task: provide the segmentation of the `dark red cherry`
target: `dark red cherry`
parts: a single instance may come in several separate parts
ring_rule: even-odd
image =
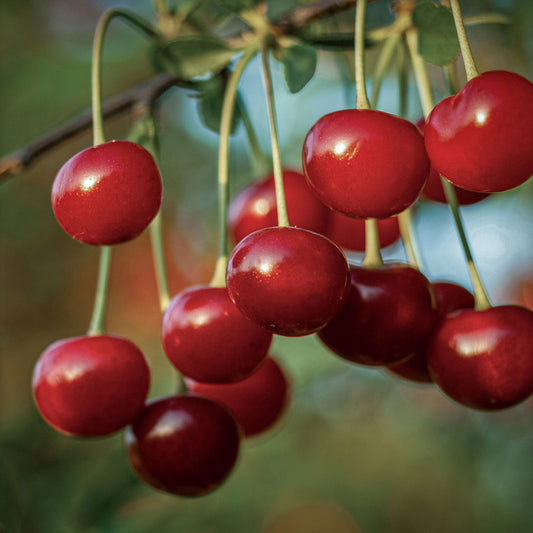
[[[474,308],[475,302],[473,295],[465,288],[457,284],[446,282],[434,282],[433,289],[436,296],[436,309],[434,327],[435,330],[448,313],[460,309]],[[427,365],[427,346],[424,346],[410,357],[407,360],[388,366],[387,370],[399,376],[412,381],[424,383],[429,383],[433,381],[430,375]]]
[[[211,492],[223,483],[233,469],[237,459],[240,445],[240,431],[238,425],[225,407],[211,399],[189,394],[155,399],[147,403],[126,431],[126,443],[129,461],[136,474],[146,483],[160,490],[182,496],[198,496]]]
[[[349,276],[348,264],[342,251],[326,237],[306,230],[292,227],[275,227],[259,230],[245,237],[235,248],[229,259],[227,273],[227,287],[231,298],[244,315],[265,328],[280,335],[299,336],[310,334],[322,328],[340,308],[346,295]]]
[[[331,208],[352,217],[365,218],[385,218],[398,214],[416,201],[429,174],[429,162],[425,150],[423,137],[415,125],[406,120],[380,111],[351,109],[331,113],[318,120],[308,133],[303,146],[303,168],[308,181],[320,200]]]
[[[419,271],[404,264],[390,264],[376,268],[363,268],[351,266],[351,285],[348,299],[341,311],[318,334],[320,339],[336,354],[350,361],[367,365],[388,365],[406,358],[411,354],[425,345],[432,329],[434,318],[432,299],[431,284]]]
[[[514,188],[527,180],[533,173],[533,126],[533,84],[526,79],[514,73],[503,71],[491,71],[479,75],[469,81],[457,95],[446,98],[436,105],[428,117],[425,129],[425,140],[427,152],[435,169],[455,185],[476,192],[498,192]]]
[[[431,165],[429,176],[422,192],[422,197],[440,203],[447,203],[447,201],[441,181],[440,175],[435,169],[433,165]],[[481,193],[469,191],[458,187],[454,187],[459,205],[470,205],[479,202],[488,196],[488,193]],[[415,122],[423,134],[424,132],[425,122],[423,118]]]
[[[533,394],[533,312],[521,306],[502,306],[479,311],[471,310],[457,311],[447,316],[433,337],[428,349],[428,365],[431,376],[446,395],[458,402],[472,408],[484,410],[500,409],[516,405]]]
[[[246,437],[250,437],[264,432],[271,428],[280,418],[284,412],[289,399],[289,383],[284,373],[275,359],[269,357],[251,376],[237,383],[217,385],[200,383],[186,378],[186,383],[189,391],[218,401],[227,407],[240,425]]]
[[[234,197],[229,206],[228,217],[228,230],[235,243],[239,242],[247,235],[259,229],[276,226],[278,222],[274,179],[272,173],[261,180],[251,183],[244,188]],[[328,220],[330,210],[319,201],[309,187],[303,174],[295,171],[283,170],[283,179],[288,215],[291,225],[319,233],[324,233]]]
[[[132,239],[145,229],[158,212],[162,198],[162,187],[161,178],[156,164],[149,152],[135,143],[124,141],[111,141],[82,151],[74,156],[64,164],[54,180],[51,197],[53,210],[58,222],[69,235],[82,242],[95,245],[112,245]]]
[[[226,288],[199,287],[188,288],[175,296],[165,313],[162,322],[162,341],[164,350],[171,363],[183,374],[195,380],[210,383],[227,383],[242,380],[254,372],[266,357],[272,340],[272,334],[268,332],[244,316],[230,299]]]
[[[101,335],[70,338],[58,341],[50,345],[41,355],[35,367],[33,375],[33,391],[35,402],[43,418],[57,430],[68,435],[85,437],[108,435],[126,426],[143,406],[149,389],[150,377],[149,367],[141,351],[130,341],[122,337],[111,335]]]
[[[365,224],[364,220],[352,218],[335,211],[330,211],[329,223],[325,235],[339,246],[346,249],[354,251],[365,251]],[[381,248],[391,245],[399,239],[400,233],[397,217],[392,217],[377,221],[379,238]]]

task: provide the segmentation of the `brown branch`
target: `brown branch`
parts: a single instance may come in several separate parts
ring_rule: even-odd
[[[91,110],[87,109],[55,129],[41,136],[27,145],[0,159],[0,183],[12,176],[20,173],[24,170],[40,156],[54,147],[90,127],[92,121]],[[128,89],[106,101],[103,105],[103,115],[106,119],[126,111],[134,111],[140,107],[150,106],[158,97],[171,87],[175,85],[188,85],[167,73],[156,76],[148,81]],[[356,4],[356,0],[322,0],[311,5],[295,8],[292,12],[276,21],[273,25],[281,34],[295,34],[302,28],[320,18],[328,17],[334,14],[351,8]]]

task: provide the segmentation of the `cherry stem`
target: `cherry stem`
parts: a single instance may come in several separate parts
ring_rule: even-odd
[[[376,64],[372,79],[371,106],[373,109],[377,107],[379,96],[385,73],[387,71],[394,53],[397,48],[401,38],[401,33],[392,33],[385,41],[380,51]]]
[[[224,95],[219,136],[218,165],[218,206],[219,228],[219,253],[213,277],[210,283],[210,287],[225,287],[225,280],[228,257],[227,215],[229,196],[229,145],[235,105],[237,98],[239,81],[248,63],[257,52],[256,44],[246,49],[233,70],[230,74]]]
[[[254,175],[262,175],[267,173],[269,169],[269,164],[266,156],[261,147],[254,127],[249,115],[245,104],[240,94],[238,94],[236,104],[241,116],[251,150],[251,159]]]
[[[265,37],[261,43],[261,56],[262,62],[263,80],[267,103],[269,122],[273,169],[278,220],[278,227],[285,227],[289,225],[283,180],[283,175],[280,152],[277,128],[273,86],[271,72],[269,62],[269,50]]]
[[[406,46],[404,38],[402,36],[401,44],[398,48],[397,59],[397,71],[399,94],[398,107],[399,105],[399,115],[404,118],[407,114],[408,106],[408,94],[409,72],[409,67]]]
[[[419,270],[426,270],[421,259],[420,249],[417,242],[413,221],[412,208],[408,208],[398,215],[398,219],[401,238],[408,263]]]
[[[356,5],[355,16],[355,28],[354,49],[355,71],[356,101],[356,109],[369,109],[370,105],[366,91],[364,65],[364,54],[365,48],[364,44],[365,34],[365,17],[367,0],[358,0]]]
[[[92,316],[87,334],[90,336],[100,335],[105,332],[104,321],[105,323],[105,312],[109,282],[112,247],[110,246],[100,246],[100,257],[99,264],[98,279]]]
[[[460,213],[456,194],[453,185],[442,177],[441,180],[447,201],[453,216],[467,262],[469,272],[471,279],[474,292],[476,310],[489,309],[491,305],[473,258]],[[418,54],[417,47],[418,37],[417,30],[413,28],[407,31],[407,41],[412,62],[417,86],[423,109],[426,120],[433,107],[433,98],[427,70],[423,58]]]
[[[365,220],[365,254],[361,264],[366,267],[377,267],[385,265],[381,254],[378,229],[377,223],[377,219],[370,218]]]
[[[477,76],[478,72],[474,61],[469,42],[467,37],[459,3],[459,0],[450,0],[451,8],[456,28],[456,30],[464,63],[467,80],[468,81]]]
[[[123,9],[111,9],[104,12],[98,21],[94,36],[92,56],[92,70],[91,77],[92,99],[93,133],[93,144],[97,145],[104,142],[102,105],[102,86],[101,82],[102,62],[102,49],[106,31],[113,18],[122,18],[152,38],[156,37],[159,35],[152,25],[141,17],[134,13]]]

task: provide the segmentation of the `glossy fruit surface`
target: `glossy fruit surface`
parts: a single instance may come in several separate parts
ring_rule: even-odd
[[[453,283],[445,282],[436,282],[432,284],[436,299],[436,311],[435,316],[434,329],[438,327],[447,314],[459,309],[473,309],[475,304],[474,297],[468,290],[461,286]],[[427,346],[425,345],[405,361],[388,366],[387,370],[394,374],[409,380],[422,383],[429,383],[433,381],[430,375],[427,365]]]
[[[122,337],[110,335],[69,338],[53,343],[42,353],[35,367],[33,377],[33,393],[36,404],[43,418],[58,431],[72,436],[100,436],[112,433],[126,426],[143,406],[149,388],[150,374],[148,365],[141,351],[130,341]]]
[[[352,218],[335,211],[330,212],[328,227],[324,234],[339,246],[348,250],[357,251],[365,251],[365,220]],[[392,217],[377,221],[379,239],[381,248],[391,245],[399,239],[400,233],[397,217]]]
[[[446,318],[432,339],[428,351],[428,366],[432,378],[449,397],[462,404],[475,409],[488,410],[501,409],[515,405],[528,398],[533,392],[533,312],[520,306],[502,306],[479,311],[471,310],[456,311]]]
[[[132,239],[145,229],[158,212],[162,198],[162,183],[158,168],[149,152],[136,143],[125,141],[111,141],[79,152],[64,164],[54,180],[51,197],[53,210],[58,222],[69,235],[82,242],[95,245],[112,245]]]
[[[226,479],[233,469],[237,459],[240,445],[239,427],[226,408],[212,400],[198,396],[186,394],[155,399],[147,403],[126,431],[126,443],[129,461],[133,469],[142,480],[160,490],[183,496],[199,496],[214,490]]]
[[[533,84],[526,79],[514,73],[503,71],[490,71],[479,75],[468,82],[458,94],[447,98],[437,104],[428,117],[425,129],[425,141],[428,154],[435,169],[454,184],[465,189],[478,192],[496,192],[511,189],[526,181],[533,173],[533,127]]]
[[[218,401],[227,407],[241,427],[246,437],[250,437],[264,432],[271,428],[280,418],[284,412],[289,400],[289,383],[283,371],[274,358],[269,357],[251,376],[237,383],[219,385],[200,383],[187,378],[186,382],[188,389],[192,392]]]
[[[447,203],[447,201],[439,174],[432,164],[431,165],[430,172],[426,183],[422,192],[422,197],[440,203]],[[459,187],[454,187],[459,205],[470,205],[479,202],[488,196],[488,193],[480,193],[466,190]],[[425,122],[423,118],[415,123],[424,134]]]
[[[419,271],[403,264],[390,264],[376,268],[351,267],[351,285],[348,299],[343,308],[318,335],[321,341],[339,356],[356,363],[368,365],[388,365],[406,358],[425,345],[432,329],[434,319],[431,284]]]
[[[239,242],[247,235],[259,229],[276,226],[278,222],[273,173],[261,180],[251,183],[242,189],[231,201],[228,212],[228,230],[234,242]],[[319,233],[324,233],[328,220],[330,210],[319,201],[309,187],[303,174],[295,171],[283,170],[283,178],[288,215],[291,225]]]
[[[303,168],[308,181],[320,200],[329,207],[349,216],[361,218],[385,218],[398,214],[416,201],[429,174],[429,161],[426,154],[423,137],[415,125],[406,120],[380,111],[351,109],[331,113],[318,120],[308,133],[303,146]]]
[[[164,351],[171,362],[181,373],[198,381],[209,383],[227,383],[242,380],[254,372],[266,357],[273,337],[270,333],[244,316],[230,299],[226,288],[200,287],[186,289],[174,297],[164,315],[162,322],[162,340]]]
[[[300,336],[313,333],[324,327],[342,304],[346,295],[349,277],[348,264],[342,251],[326,237],[306,230],[292,227],[276,227],[259,230],[249,235],[236,246],[229,259],[227,273],[227,287],[231,298],[243,314],[263,327],[279,335]]]

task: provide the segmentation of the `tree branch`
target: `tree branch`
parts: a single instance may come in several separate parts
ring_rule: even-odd
[[[41,136],[27,145],[0,159],[0,184],[8,178],[21,173],[40,156],[59,144],[90,127],[92,121],[91,110],[87,109],[55,129]],[[158,75],[146,82],[130,88],[107,100],[103,105],[103,115],[106,119],[126,111],[133,111],[150,106],[161,95],[171,87],[177,85],[186,86],[189,85],[167,73]],[[294,34],[317,19],[328,17],[336,13],[350,9],[356,4],[356,0],[322,0],[313,4],[296,8],[290,13],[281,18],[273,24],[273,29],[282,34]]]

